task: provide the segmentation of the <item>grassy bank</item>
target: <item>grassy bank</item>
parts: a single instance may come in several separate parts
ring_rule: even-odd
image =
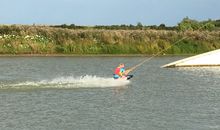
[[[38,26],[16,25],[12,25],[8,26],[4,25],[0,25],[0,54],[155,54],[167,48],[169,49],[163,53],[168,54],[195,54],[204,52],[220,48],[220,31],[190,31],[180,32],[176,30],[154,30],[150,29],[134,30],[116,30],[96,29],[92,28],[82,29],[76,29],[58,28],[46,26]],[[188,37],[177,44],[173,45],[174,43],[184,37]]]

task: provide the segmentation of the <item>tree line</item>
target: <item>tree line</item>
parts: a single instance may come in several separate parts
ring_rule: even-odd
[[[216,30],[220,30],[220,19],[218,20],[213,20],[209,19],[204,21],[199,21],[192,19],[188,18],[190,17],[184,17],[181,22],[179,22],[177,26],[167,26],[164,24],[163,23],[159,25],[144,25],[140,22],[139,22],[135,25],[131,24],[127,25],[128,24],[114,25],[100,25],[90,26],[86,26],[71,24],[53,25],[49,27],[52,27],[58,28],[77,29],[97,29],[116,30],[145,30],[149,29],[160,30],[173,30],[180,31],[184,31],[207,30],[211,31]]]

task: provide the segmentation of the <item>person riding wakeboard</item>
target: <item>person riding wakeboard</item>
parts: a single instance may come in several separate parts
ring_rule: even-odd
[[[114,79],[122,79],[127,78],[127,80],[131,79],[133,76],[134,75],[129,75],[127,74],[131,71],[129,70],[125,70],[125,65],[122,63],[118,64],[120,65],[115,69],[113,76]]]

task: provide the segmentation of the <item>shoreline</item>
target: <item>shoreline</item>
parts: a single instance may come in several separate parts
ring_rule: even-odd
[[[0,54],[0,57],[151,57],[155,55],[143,54]],[[197,54],[167,54],[165,55],[159,55],[155,57],[164,57],[181,56],[192,56]]]

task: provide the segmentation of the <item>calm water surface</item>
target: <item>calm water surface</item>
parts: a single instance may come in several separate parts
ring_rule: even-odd
[[[185,57],[158,57],[145,64],[133,72],[134,78],[129,82],[124,82],[116,83],[111,78],[114,67],[121,62],[126,63],[126,67],[130,67],[145,59],[142,57],[0,57],[0,130],[28,130],[32,129],[53,130],[150,130],[220,130],[220,68],[181,68],[169,69],[159,68],[165,64]]]

